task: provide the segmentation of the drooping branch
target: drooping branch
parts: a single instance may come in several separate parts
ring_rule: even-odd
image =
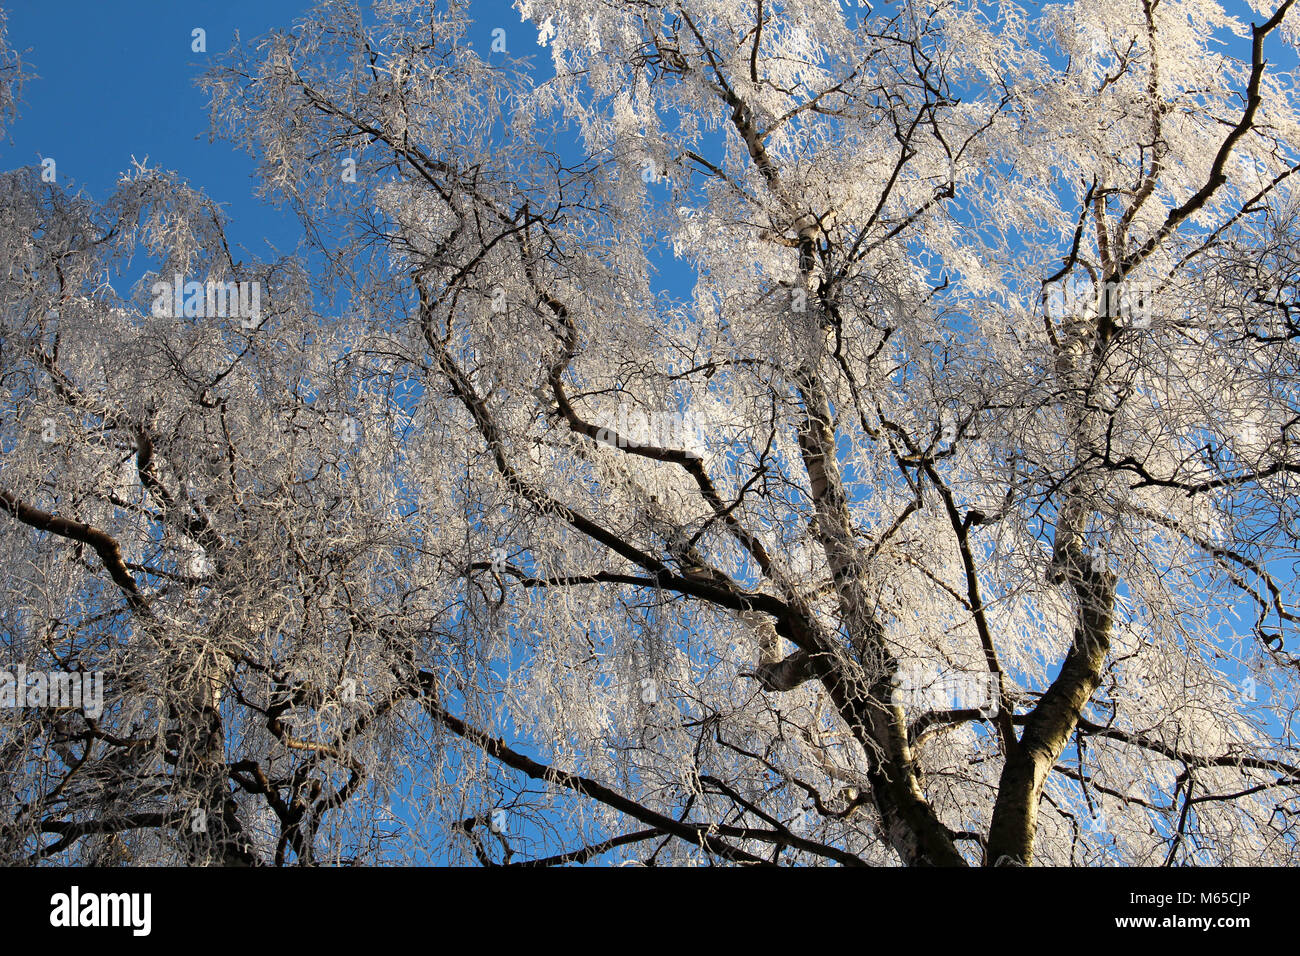
[[[1252,25],[1251,69],[1246,92],[1246,105],[1240,118],[1232,127],[1218,149],[1210,167],[1209,173],[1203,185],[1184,202],[1169,211],[1164,222],[1148,240],[1121,260],[1115,278],[1122,279],[1134,270],[1154,251],[1185,221],[1205,206],[1228,180],[1227,165],[1237,144],[1254,126],[1256,113],[1263,101],[1261,86],[1267,63],[1264,54],[1264,40],[1283,22],[1296,0],[1285,0],[1274,14],[1261,26]]]

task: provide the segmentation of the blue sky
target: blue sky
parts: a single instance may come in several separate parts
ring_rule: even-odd
[[[245,41],[277,28],[286,28],[312,8],[311,0],[135,0],[64,0],[0,0],[8,16],[9,41],[37,77],[24,86],[19,118],[0,145],[0,168],[11,169],[55,159],[60,183],[85,188],[96,200],[105,198],[134,157],[180,174],[226,208],[232,241],[256,256],[267,256],[266,239],[283,253],[293,250],[299,231],[289,214],[272,208],[253,195],[253,159],[223,141],[209,142],[206,99],[195,83],[214,57],[224,53],[235,40],[236,30]],[[536,44],[536,33],[511,10],[509,0],[474,0],[474,14],[481,24],[470,41],[488,48],[493,28],[505,27],[510,52],[517,56],[536,51],[538,67],[549,69],[549,53]],[[192,52],[192,30],[205,29],[207,53]]]

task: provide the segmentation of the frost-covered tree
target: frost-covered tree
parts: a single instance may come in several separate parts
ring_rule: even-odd
[[[554,68],[512,58],[469,4],[327,0],[291,30],[236,47],[207,78],[214,130],[250,150],[264,195],[301,219],[299,254],[267,263],[234,258],[216,205],[169,174],[139,167],[101,205],[42,181],[39,168],[4,174],[0,349],[3,632],[12,663],[106,674],[104,709],[16,709],[3,724],[0,842],[9,861],[311,863],[433,860],[544,865],[598,861],[950,865],[1298,863],[1296,486],[1300,463],[1300,182],[1299,13],[1256,0],[1250,26],[1209,0],[1090,0],[1046,6],[745,0],[518,0]],[[260,310],[211,307],[226,283],[257,283]]]

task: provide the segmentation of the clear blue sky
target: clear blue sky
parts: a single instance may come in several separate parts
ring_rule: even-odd
[[[276,28],[286,28],[312,8],[311,0],[9,0],[0,0],[8,16],[9,41],[37,77],[24,86],[19,118],[0,145],[0,169],[38,164],[46,156],[56,160],[60,184],[84,187],[95,200],[106,198],[119,174],[131,167],[132,156],[180,174],[224,206],[231,221],[231,239],[254,255],[266,256],[265,238],[284,252],[292,251],[299,231],[288,215],[260,202],[253,194],[252,159],[225,142],[209,142],[206,100],[195,83],[214,57],[227,51],[237,32],[246,41]],[[536,52],[538,68],[549,69],[549,52],[536,45],[536,31],[521,22],[507,0],[474,0],[473,11],[480,24],[470,41],[488,48],[493,28],[505,27],[512,56]],[[205,29],[207,54],[192,52],[192,29]]]

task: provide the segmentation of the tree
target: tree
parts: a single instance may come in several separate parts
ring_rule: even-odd
[[[1244,26],[1208,0],[1144,0],[989,11],[975,4],[676,3],[520,1],[554,60],[553,76],[492,47],[467,4],[324,2],[292,30],[236,47],[207,78],[214,129],[254,155],[263,194],[300,217],[304,248],[278,262],[235,261],[216,205],[169,173],[138,167],[102,205],[43,182],[31,168],[5,175],[2,507],[7,644],[30,669],[103,671],[104,711],[27,707],[5,726],[0,840],[8,858],[303,864],[422,859],[542,865],[590,861],[950,865],[1296,863],[1300,760],[1294,740],[1297,379],[1300,117],[1294,83],[1295,0]]]

